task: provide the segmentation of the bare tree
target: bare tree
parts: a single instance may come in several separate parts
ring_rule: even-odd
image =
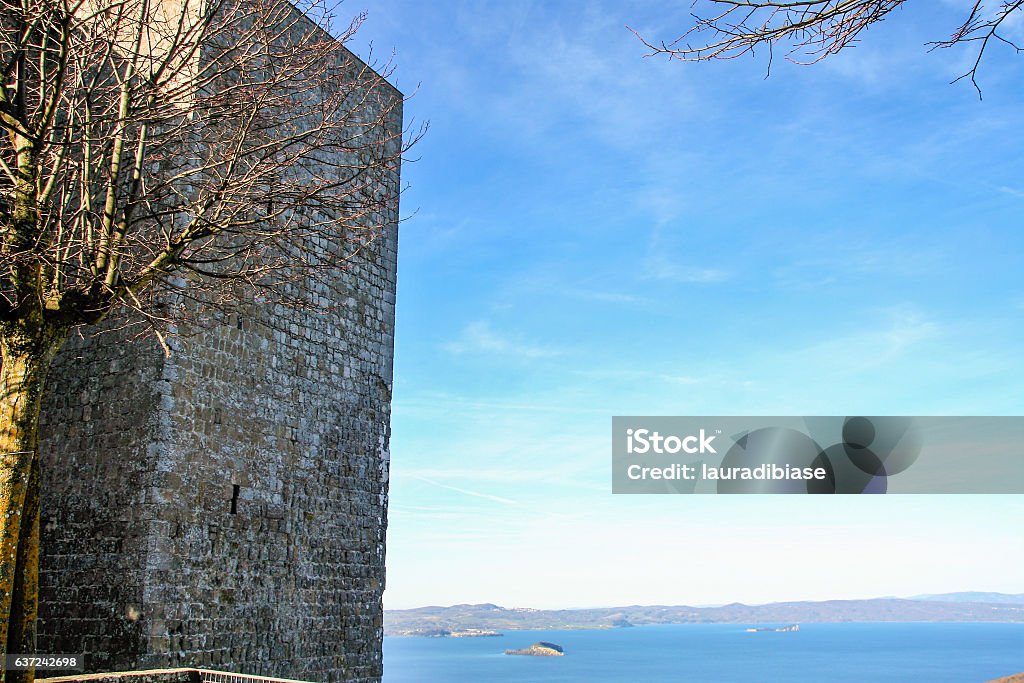
[[[802,0],[790,1],[740,0],[705,0],[709,11],[693,13],[693,24],[678,37],[668,42],[652,42],[633,31],[652,52],[684,61],[705,61],[734,58],[754,52],[757,47],[765,47],[769,54],[769,71],[775,48],[782,48],[788,60],[802,64],[815,63],[855,43],[865,29],[885,18],[907,0]],[[957,45],[974,45],[975,57],[969,70],[955,80],[969,78],[980,95],[976,77],[981,60],[992,42],[1003,43],[1019,53],[1024,49],[1008,35],[1007,30],[1012,15],[1024,6],[1024,0],[1003,0],[993,9],[986,9],[982,0],[975,0],[962,24],[953,31],[949,38],[929,43],[931,48],[947,48]]]
[[[0,142],[0,565],[0,644],[8,654],[34,650],[39,542],[39,410],[51,361],[71,332],[113,316],[143,322],[158,335],[194,301],[215,305],[272,296],[287,297],[295,279],[329,279],[396,217],[400,157],[417,136],[403,140],[400,94],[342,45],[359,28],[360,16],[335,38],[326,12],[314,20],[285,0],[0,0],[0,69],[0,126],[6,134]],[[6,680],[31,679],[34,672],[10,672]]]

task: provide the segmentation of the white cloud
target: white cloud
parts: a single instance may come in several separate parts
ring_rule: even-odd
[[[648,276],[658,279],[685,283],[704,284],[720,283],[730,279],[733,274],[729,271],[723,269],[711,267],[697,267],[673,263],[662,257],[654,257],[649,262],[647,271]]]
[[[663,375],[661,379],[666,382],[674,384],[691,385],[700,384],[703,380],[697,377],[668,375]]]
[[[613,303],[639,303],[645,301],[642,298],[631,295],[616,292],[570,288],[564,291],[565,295],[581,299]]]
[[[446,484],[430,479],[421,476],[411,475],[413,478],[433,486],[453,491],[469,496],[476,497],[508,505],[512,505],[517,504],[517,501],[499,496],[495,495],[471,490]]]
[[[651,150],[661,147],[651,131],[670,129],[684,113],[705,105],[691,86],[680,81],[678,69],[668,63],[642,59],[644,47],[624,26],[632,12],[622,7],[611,12],[606,8],[560,5],[556,7],[546,3],[494,3],[459,14],[459,27],[473,45],[487,44],[490,52],[502,54],[501,67],[510,69],[514,75],[494,104],[492,115],[508,120],[508,130],[541,142],[550,148],[550,130],[571,123],[574,131],[619,150],[631,150],[638,146]],[[662,87],[667,78],[673,87]]]
[[[997,189],[1002,193],[1018,198],[1024,198],[1024,190],[1007,186],[999,186]]]
[[[500,333],[492,329],[488,321],[475,321],[465,326],[459,338],[444,345],[444,349],[455,354],[487,354],[513,356],[530,359],[549,357],[560,355],[561,351],[553,348],[536,345]]]

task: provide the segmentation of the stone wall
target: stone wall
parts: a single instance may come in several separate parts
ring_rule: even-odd
[[[71,339],[57,361],[41,415],[42,472],[39,651],[66,654],[96,653],[99,666],[125,667],[147,652],[142,623],[137,618],[142,602],[152,524],[157,514],[152,498],[155,453],[166,435],[161,434],[163,357],[153,343],[126,344],[123,335],[112,334],[97,340]]]
[[[153,340],[134,341],[122,330],[70,341],[57,361],[43,411],[42,437],[43,471],[41,590],[39,652],[86,654],[87,671],[174,667],[205,667],[250,674],[318,681],[378,681],[381,675],[382,607],[397,253],[397,208],[384,233],[327,284],[308,282],[300,293],[312,307],[254,304],[205,326],[182,326],[167,355]],[[401,106],[388,124],[401,134]],[[398,169],[383,190],[397,193]]]

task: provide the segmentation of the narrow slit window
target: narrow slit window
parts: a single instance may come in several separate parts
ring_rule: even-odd
[[[230,503],[230,514],[237,514],[237,505],[240,491],[240,487],[237,483],[232,486],[232,495]]]

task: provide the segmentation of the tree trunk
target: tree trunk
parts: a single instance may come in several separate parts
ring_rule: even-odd
[[[38,429],[41,402],[47,374],[55,354],[62,344],[64,335],[40,327],[27,334],[24,328],[15,332],[0,329],[0,350],[2,357],[0,368],[0,639],[5,653],[32,654],[35,650],[35,625],[38,608],[39,510],[40,483],[39,478]],[[6,681],[32,682],[34,671],[7,672]]]
[[[36,652],[36,626],[38,611],[39,583],[38,579],[40,543],[40,457],[37,451],[32,460],[29,482],[22,514],[18,545],[18,549],[6,652],[32,654]],[[34,679],[34,670],[6,672],[5,683],[31,683]]]

